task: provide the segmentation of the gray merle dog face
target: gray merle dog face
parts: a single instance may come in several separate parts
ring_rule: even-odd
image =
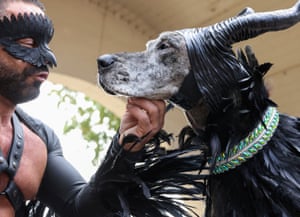
[[[151,99],[168,99],[178,91],[185,77],[190,72],[190,64],[184,37],[179,32],[163,32],[157,39],[149,41],[146,46],[146,50],[141,52],[131,53],[119,53],[102,55],[98,59],[98,79],[99,83],[108,93],[118,95],[137,97],[143,97]]]

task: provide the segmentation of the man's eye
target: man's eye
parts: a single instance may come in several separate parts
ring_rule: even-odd
[[[33,39],[21,39],[17,41],[19,44],[25,47],[27,47],[31,48],[35,47],[35,43]]]

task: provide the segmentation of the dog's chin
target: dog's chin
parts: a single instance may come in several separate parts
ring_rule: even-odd
[[[99,82],[99,86],[107,93],[111,95],[115,95],[123,97],[138,97],[134,95],[129,93],[129,92],[119,90],[109,87],[111,86],[106,85],[101,82]]]
[[[129,88],[120,88],[120,86],[112,86],[107,83],[104,82],[100,80],[98,82],[99,87],[100,87],[107,93],[111,95],[115,95],[123,97],[130,97],[145,98],[151,100],[168,100],[172,94],[170,93],[166,93],[162,94],[161,92],[157,93],[153,92],[154,91],[146,92],[136,92]]]

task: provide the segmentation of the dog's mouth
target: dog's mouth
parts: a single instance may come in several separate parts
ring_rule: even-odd
[[[103,85],[101,85],[101,86],[105,92],[106,92],[111,95],[115,95],[117,94],[105,86]]]
[[[100,78],[102,77],[98,77],[98,84],[101,88],[102,87],[103,90],[107,93],[111,95],[117,95],[117,93],[111,88],[102,81],[104,80]]]
[[[124,90],[120,89],[117,89],[107,83],[102,80],[104,79],[99,78],[98,81],[99,86],[102,87],[103,90],[107,93],[111,95],[117,95],[126,97],[135,96],[131,94],[127,91],[123,89]]]

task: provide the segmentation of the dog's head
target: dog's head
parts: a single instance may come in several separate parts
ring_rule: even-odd
[[[144,52],[130,53],[125,53],[107,54],[98,58],[99,80],[100,85],[109,93],[113,94],[138,97],[143,97],[151,99],[168,99],[173,95],[178,92],[179,88],[185,77],[190,72],[190,65],[187,51],[184,39],[181,34],[174,32],[164,32],[155,40],[149,41],[146,46],[147,48]]]
[[[237,16],[205,28],[186,29],[172,32],[164,32],[158,38],[147,43],[147,48],[144,52],[107,54],[98,58],[99,83],[108,93],[128,96],[143,97],[153,99],[163,99],[171,101],[184,109],[189,110],[200,104],[204,104],[212,114],[223,112],[230,107],[234,107],[242,112],[246,111],[249,103],[256,104],[252,90],[255,87],[261,90],[262,80],[257,78],[265,73],[266,68],[260,68],[249,51],[246,59],[242,53],[237,56],[232,50],[232,44],[254,37],[266,32],[285,29],[300,21],[300,1],[294,7],[284,10],[260,13],[256,13],[251,9],[247,8]],[[266,94],[258,98],[268,98]]]

